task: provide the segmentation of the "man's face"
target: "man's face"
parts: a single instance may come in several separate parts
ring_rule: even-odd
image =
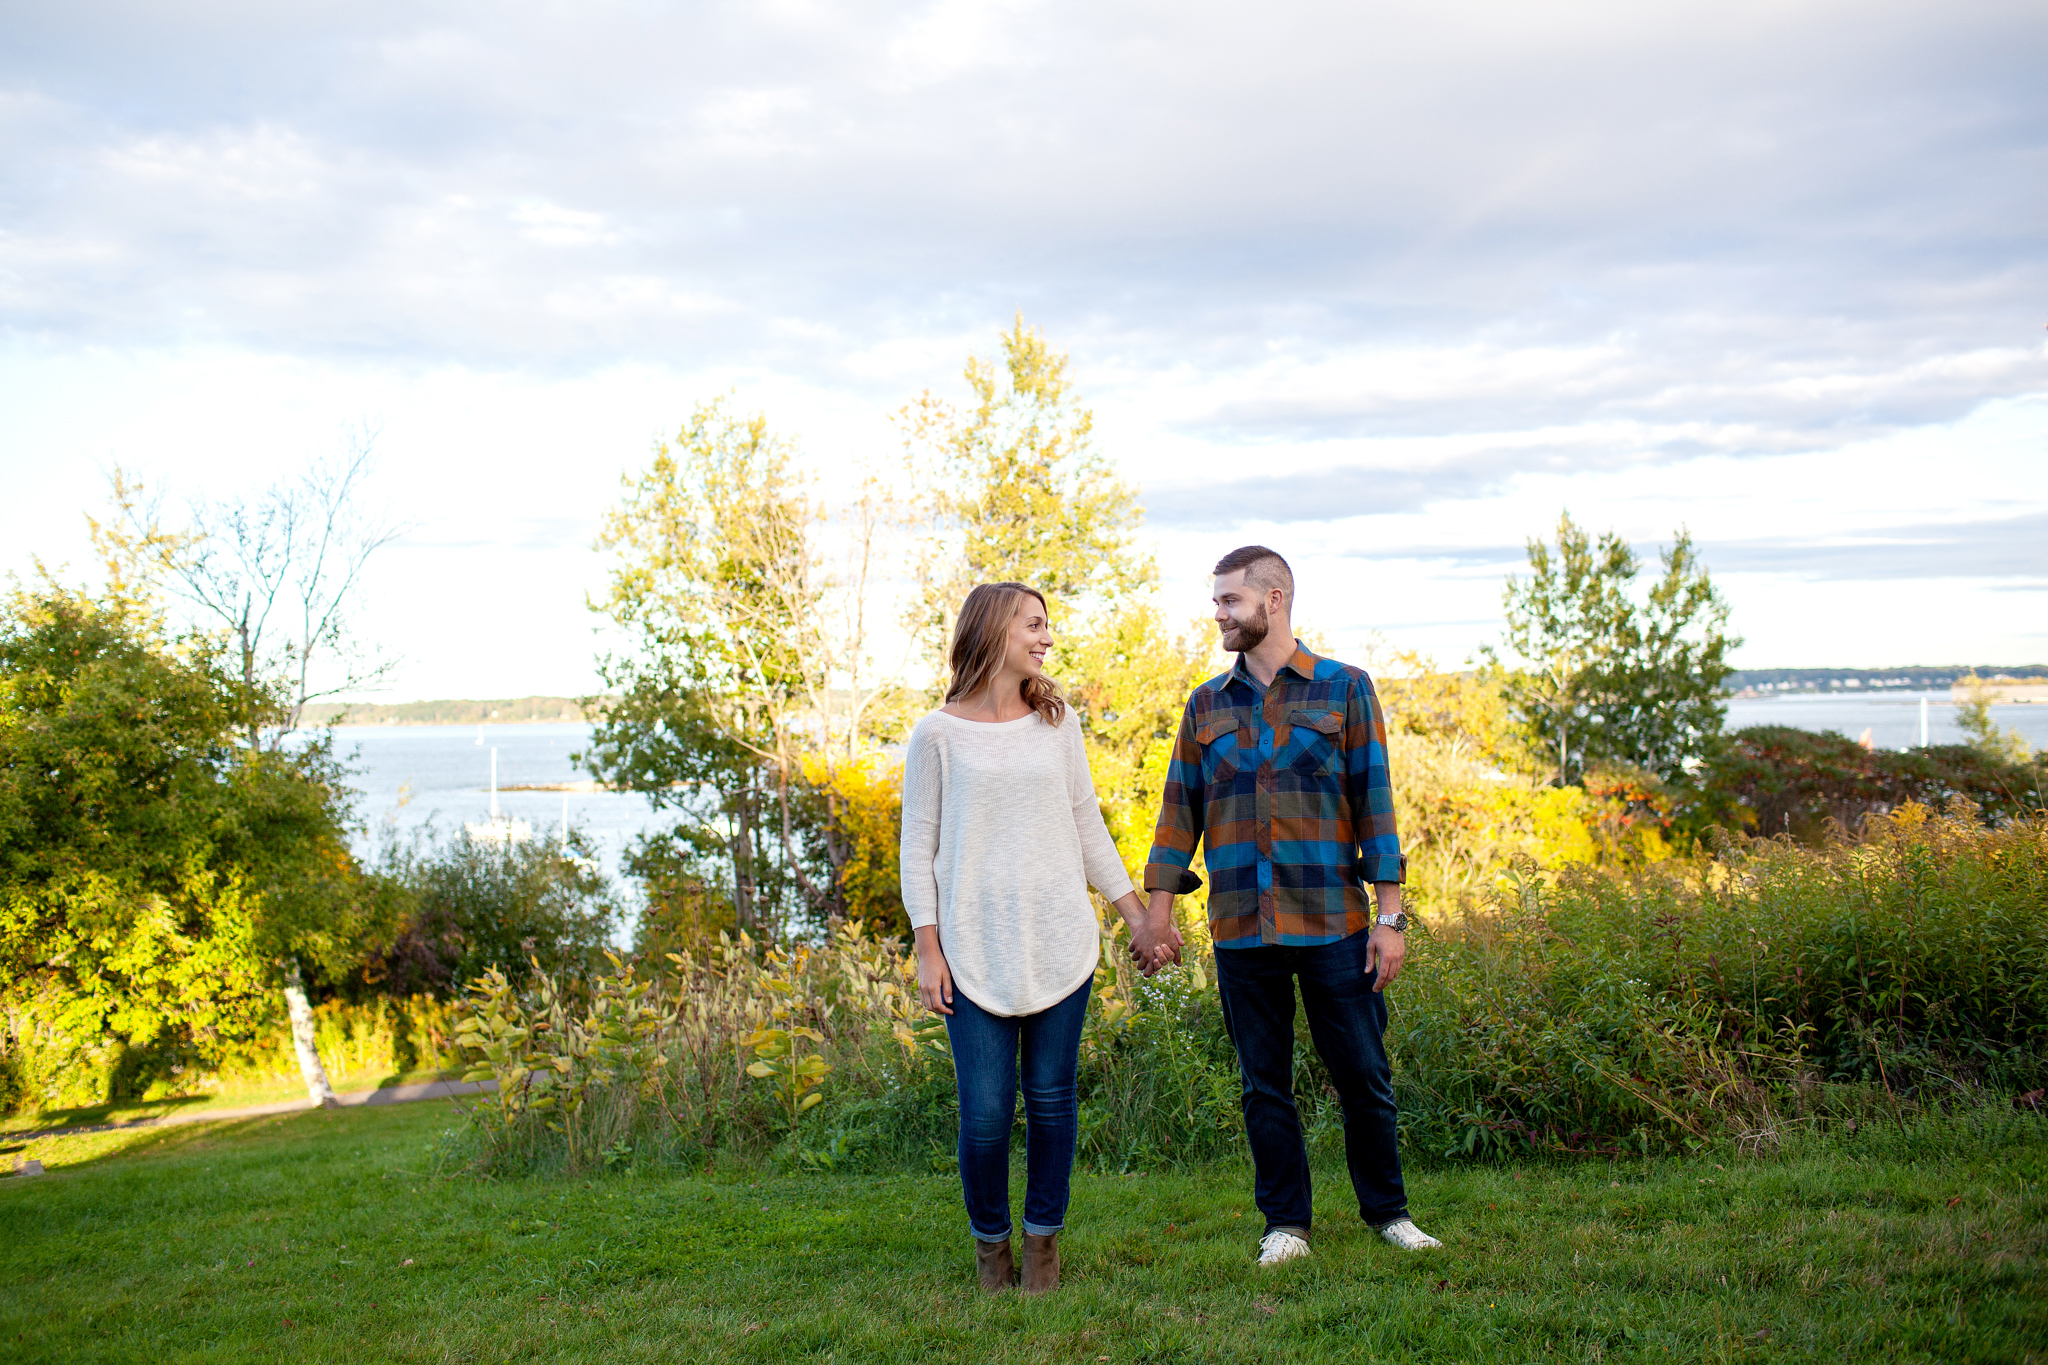
[[[1222,645],[1226,651],[1242,653],[1255,648],[1267,638],[1270,628],[1264,593],[1244,584],[1245,571],[1239,570],[1215,579],[1213,598]]]

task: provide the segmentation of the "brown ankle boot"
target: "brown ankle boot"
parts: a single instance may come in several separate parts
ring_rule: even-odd
[[[1016,1284],[1018,1278],[1013,1259],[1010,1242],[1007,1238],[1000,1242],[976,1240],[978,1276],[981,1288],[991,1293],[1007,1290]]]
[[[1036,1235],[1026,1232],[1023,1243],[1022,1291],[1033,1296],[1058,1289],[1060,1281],[1060,1260],[1057,1245],[1057,1234]]]

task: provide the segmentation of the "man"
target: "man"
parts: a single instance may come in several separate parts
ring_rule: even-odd
[[[1393,1245],[1416,1250],[1440,1246],[1409,1219],[1396,1144],[1396,1111],[1383,1037],[1387,1018],[1384,990],[1399,974],[1405,951],[1400,889],[1404,868],[1392,810],[1383,715],[1367,673],[1302,649],[1290,629],[1294,581],[1285,559],[1264,546],[1247,546],[1225,556],[1214,568],[1215,619],[1236,666],[1198,688],[1186,704],[1144,879],[1152,924],[1140,951],[1170,954],[1172,899],[1202,885],[1190,866],[1197,844],[1204,841],[1211,884],[1208,906],[1224,1022],[1240,1059],[1243,1110],[1256,1173],[1256,1202],[1266,1221],[1258,1262],[1271,1265],[1307,1255],[1312,1218],[1310,1169],[1292,1085],[1296,979],[1311,1032],[1343,1102],[1347,1164],[1363,1218]]]

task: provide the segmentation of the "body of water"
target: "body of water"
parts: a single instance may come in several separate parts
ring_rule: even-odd
[[[1956,708],[1947,689],[1923,692],[1903,690],[1865,696],[1827,694],[1729,700],[1726,729],[1765,725],[1782,725],[1817,731],[1832,730],[1855,740],[1869,727],[1876,747],[1897,750],[1920,745],[1920,701],[1927,699],[1929,744],[1952,744],[1968,742],[1956,723]],[[2048,748],[2048,704],[2021,703],[1991,707],[1992,718],[2002,727],[2020,732],[2035,749]]]
[[[359,797],[357,809],[369,822],[373,842],[379,830],[392,827],[405,834],[430,825],[443,837],[459,834],[465,821],[482,821],[489,813],[492,751],[497,750],[500,812],[530,822],[537,836],[554,833],[564,823],[585,836],[613,876],[619,875],[623,851],[636,835],[659,824],[647,799],[639,794],[598,791],[507,791],[507,787],[586,783],[591,779],[569,757],[588,744],[591,728],[587,723],[462,726],[348,726],[337,729],[337,753],[350,765]]]

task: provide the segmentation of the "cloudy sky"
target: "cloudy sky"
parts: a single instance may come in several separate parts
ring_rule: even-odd
[[[956,394],[960,363],[1019,312],[1069,354],[1106,450],[1143,489],[1175,614],[1204,608],[1206,564],[1247,539],[1282,547],[1303,578],[1302,614],[1350,649],[1374,631],[1456,662],[1497,631],[1500,580],[1563,510],[1651,549],[1686,524],[1731,595],[1749,666],[2044,661],[2048,642],[2048,9],[2036,3],[1264,3],[611,4],[80,4],[0,10],[0,569],[87,559],[82,522],[116,460],[177,497],[246,494],[376,428],[379,499],[414,526],[373,573],[361,625],[406,661],[390,697],[576,692],[591,686],[591,537],[620,477],[699,400],[727,391],[797,438],[825,481],[896,448],[889,414],[925,388]]]

